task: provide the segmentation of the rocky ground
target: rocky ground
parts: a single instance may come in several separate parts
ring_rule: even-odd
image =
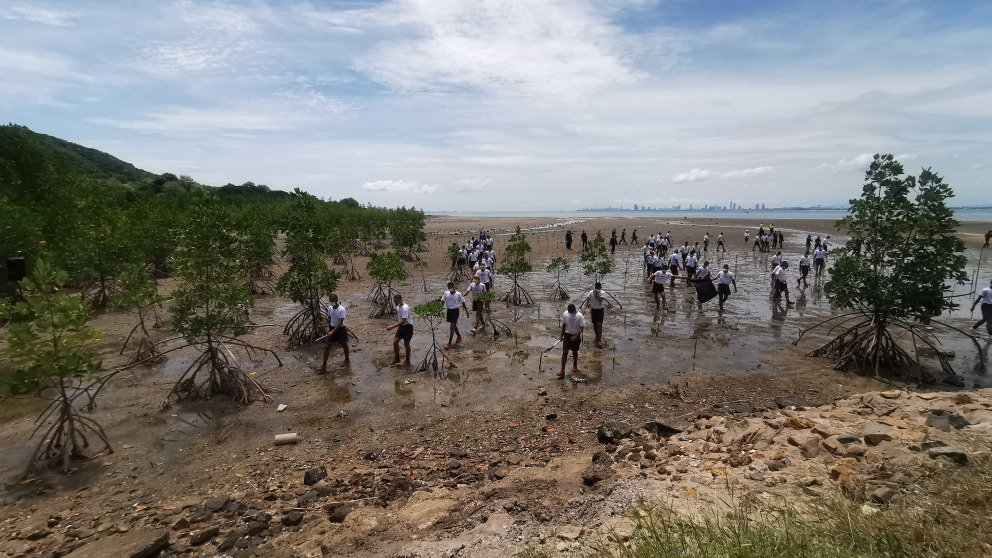
[[[555,340],[562,303],[543,301],[524,309],[499,307],[497,315],[513,327],[512,337],[467,337],[449,352],[456,368],[439,372],[390,367],[390,319],[366,320],[368,279],[342,283],[341,292],[356,336],[351,367],[318,377],[320,347],[287,348],[279,326],[259,329],[251,341],[276,351],[284,366],[271,359],[244,362],[271,391],[272,399],[242,408],[221,400],[178,402],[163,411],[160,404],[177,376],[195,356],[178,350],[166,362],[119,375],[91,416],[106,427],[115,451],[78,462],[70,476],[43,470],[24,478],[23,471],[36,439],[30,438],[39,403],[28,400],[0,405],[1,556],[267,556],[504,556],[531,549],[566,555],[581,552],[603,536],[629,537],[633,516],[659,504],[687,511],[722,505],[731,493],[773,506],[782,501],[812,501],[838,491],[876,506],[912,494],[934,469],[964,467],[987,452],[988,427],[992,427],[992,392],[945,385],[911,393],[866,377],[832,371],[827,361],[803,357],[809,347],[792,346],[798,330],[831,312],[814,285],[807,303],[790,310],[767,300],[762,254],[715,255],[738,268],[741,293],[732,298],[724,315],[694,304],[689,288],[669,292],[671,312],[658,314],[635,273],[611,276],[606,286],[624,305],[608,311],[605,349],[585,345],[579,371],[560,381],[552,376],[559,353],[540,355]],[[397,286],[415,302],[429,299],[443,286],[443,246],[473,230],[475,223],[444,220],[433,223],[429,270]],[[120,341],[133,324],[129,315],[108,311],[93,321],[105,337],[98,348],[108,367],[121,365]],[[259,297],[254,316],[258,323],[283,324],[295,309],[287,300],[271,295]],[[560,253],[561,227],[533,221],[536,262]],[[547,289],[549,278],[536,272],[527,285],[537,297]],[[430,335],[418,324],[413,348],[417,359]],[[984,387],[985,374],[968,373],[966,387]],[[275,435],[297,433],[296,444],[274,445]],[[617,261],[637,261],[639,254],[626,247]],[[579,292],[586,279],[572,275],[570,289]],[[954,362],[964,371],[972,364],[962,353]],[[670,226],[688,235],[693,223]]]

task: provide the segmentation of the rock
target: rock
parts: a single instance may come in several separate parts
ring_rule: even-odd
[[[831,436],[822,440],[823,445],[830,453],[837,454],[841,451],[841,444],[838,443],[837,436]]]
[[[174,531],[181,531],[187,529],[190,525],[190,521],[186,518],[181,518],[173,523],[171,529]]]
[[[468,452],[461,448],[452,448],[448,450],[448,455],[455,458],[459,458],[459,459],[468,457]]]
[[[762,482],[764,481],[766,477],[765,473],[758,471],[752,471],[747,473],[746,477],[750,480]]]
[[[603,465],[592,465],[583,471],[581,475],[584,486],[593,486],[601,481],[611,477],[613,473],[611,468]]]
[[[169,531],[146,528],[135,528],[125,534],[108,537],[85,545],[67,554],[64,558],[105,558],[111,556],[123,558],[150,558],[157,555],[169,545]]]
[[[607,453],[614,453],[618,450],[618,446],[614,444],[608,444],[604,446],[604,451]]]
[[[304,505],[316,502],[319,498],[319,494],[315,489],[298,497],[297,500],[298,507],[303,507]]]
[[[650,468],[654,465],[653,461],[645,458],[640,460],[639,465],[641,469],[646,469]]]
[[[814,486],[804,486],[800,489],[802,489],[803,493],[809,496],[814,497],[818,497],[816,498],[822,497],[822,489],[818,487]]]
[[[221,495],[207,500],[203,505],[204,510],[211,513],[215,513],[219,511],[230,501],[230,497],[227,495]]]
[[[927,419],[925,425],[946,432],[955,429],[961,429],[969,425],[969,421],[960,415],[952,414],[942,410],[934,410]]]
[[[870,497],[871,501],[878,504],[889,504],[898,495],[898,491],[889,487],[880,487],[871,492]]]
[[[813,428],[811,429],[813,433],[819,436],[824,439],[828,438],[836,434],[835,430],[829,426],[824,424],[815,424]]]
[[[362,454],[363,459],[370,461],[375,461],[379,456],[381,452],[379,451],[367,451]]]
[[[582,536],[584,529],[582,526],[565,524],[558,527],[556,533],[557,537],[563,540],[570,541],[576,540]]]
[[[727,464],[731,467],[740,467],[752,463],[753,459],[749,453],[737,451],[729,456],[727,460]]]
[[[267,524],[271,521],[272,515],[264,511],[258,510],[250,510],[243,515],[243,520],[247,522],[251,522],[253,521],[262,523]]]
[[[250,521],[246,527],[248,536],[254,536],[258,535],[264,531],[269,527],[268,523],[257,521]]]
[[[283,515],[280,521],[282,525],[287,526],[294,526],[298,525],[303,521],[304,515],[302,511],[297,510],[293,510]]]
[[[812,429],[816,424],[811,420],[807,418],[795,416],[786,418],[783,422],[783,427],[786,428],[801,430],[799,429]]]
[[[641,426],[643,429],[660,437],[666,437],[681,433],[685,430],[660,419],[656,419],[648,422]]]
[[[327,477],[327,471],[325,467],[322,466],[317,468],[311,469],[306,471],[304,477],[304,484],[307,486],[312,486]]]
[[[542,397],[544,397],[548,395],[547,389],[543,387],[539,387],[541,388],[538,388],[537,394]]]
[[[807,459],[811,459],[816,458],[819,454],[819,440],[816,436],[811,436],[806,439],[800,447],[800,451],[802,456]]]
[[[862,495],[863,484],[860,478],[854,472],[844,472],[838,476],[837,481],[844,493],[851,497],[858,497]]]
[[[219,527],[214,526],[200,531],[193,535],[190,541],[190,545],[195,546],[199,546],[209,541],[218,535],[220,531]]]
[[[328,520],[332,523],[342,523],[352,510],[347,504],[331,504],[325,507],[325,510],[328,514]]]
[[[607,444],[616,444],[621,440],[625,438],[629,438],[632,434],[630,425],[622,422],[608,422],[600,425],[597,431],[597,439],[600,443]]]
[[[953,398],[954,403],[958,405],[966,405],[974,403],[973,398],[969,394],[965,393],[956,393]]]
[[[868,452],[868,448],[860,443],[856,444],[851,443],[844,446],[842,454],[845,457],[862,457]]]
[[[446,469],[449,470],[456,470],[461,468],[462,466],[461,462],[455,459],[451,459],[446,465]]]
[[[500,480],[508,476],[510,472],[508,468],[503,466],[499,466],[489,471],[490,478],[494,480]]]
[[[808,402],[803,398],[796,396],[786,396],[784,397],[778,397],[774,398],[774,401],[779,408],[794,408],[801,411],[804,407],[808,406]]]
[[[968,455],[964,452],[955,448],[948,446],[934,448],[929,450],[928,455],[933,459],[942,458],[961,465],[967,465],[969,461]]]
[[[860,444],[861,440],[859,436],[855,434],[848,433],[846,434],[842,434],[837,436],[837,442],[841,444]]]
[[[889,391],[880,392],[878,395],[883,398],[888,399],[897,399],[902,396],[903,391],[897,390],[891,390]]]
[[[779,471],[791,465],[791,462],[786,458],[767,461],[766,465],[770,471],[775,472]]]
[[[47,518],[39,516],[33,516],[22,523],[19,527],[18,534],[18,538],[33,541],[42,539],[48,537],[52,533]]]
[[[545,416],[546,420],[553,421],[557,420],[559,418],[558,417],[557,413],[550,413]]]
[[[608,466],[613,464],[613,458],[608,454],[604,452],[596,452],[592,457],[592,463],[595,464],[607,465]]]
[[[863,435],[865,443],[869,445],[874,446],[885,441],[890,441],[893,439],[891,435],[892,427],[888,425],[875,422],[867,422],[859,425],[859,430]]]
[[[219,544],[217,548],[218,552],[225,552],[233,548],[239,539],[245,536],[246,531],[242,529],[238,529],[228,534]]]
[[[947,446],[946,442],[939,440],[927,440],[919,443],[920,450],[924,451],[939,447]]]

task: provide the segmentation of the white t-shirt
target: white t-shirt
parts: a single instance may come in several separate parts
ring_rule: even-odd
[[[815,250],[814,255],[816,259],[825,259],[826,253],[828,252],[822,248]]]
[[[667,248],[669,244],[668,240],[666,238],[662,238],[660,242],[661,246]]]
[[[803,266],[808,267],[810,266],[810,262],[809,257],[804,255],[800,258],[799,263],[799,264],[802,268]]]
[[[782,260],[781,256],[780,256],[776,254],[772,258],[772,264],[776,266],[780,264]]]
[[[696,273],[696,278],[699,279],[707,279],[710,273],[709,269],[705,267],[699,267]]]
[[[705,234],[703,238],[704,242],[708,242],[709,238],[708,234]]]
[[[460,292],[456,291],[453,293],[450,291],[446,291],[442,296],[442,300],[448,310],[457,309],[465,301],[464,297]]]
[[[718,237],[718,242],[723,242],[723,237],[722,232]]]
[[[588,304],[591,309],[604,309],[605,295],[605,291],[601,290],[598,291],[600,296],[604,300],[600,300],[595,296],[596,291],[591,291],[587,297]]]
[[[750,236],[749,231],[745,231],[745,235],[744,235],[746,240],[749,239]]]
[[[734,282],[734,274],[728,271],[722,270],[717,274],[717,281],[721,284],[726,284],[728,285]]]
[[[678,253],[673,253],[669,260],[670,261],[670,265],[678,265],[679,261],[679,257]]]
[[[481,283],[488,283],[491,277],[491,271],[487,268],[483,268],[477,271],[477,275],[479,276]]]
[[[688,254],[688,253],[690,249],[688,245],[683,245],[681,248],[682,255],[683,254]]]
[[[412,326],[411,313],[409,305],[405,304],[398,305],[397,310],[398,321],[403,325],[408,325]]]
[[[486,286],[481,282],[477,283],[473,281],[468,287],[468,291],[473,295],[473,299],[477,295],[486,292]]]
[[[775,275],[780,281],[785,282],[787,281],[787,274],[786,269],[778,265],[773,271],[773,275]]]
[[[992,287],[986,287],[980,292],[979,296],[982,304],[992,304]]]
[[[337,327],[346,316],[346,311],[343,305],[339,304],[337,308],[332,307],[328,307],[327,313],[329,318],[331,329]]]
[[[562,316],[562,321],[565,326],[565,334],[574,335],[578,334],[580,329],[585,327],[585,323],[584,316],[580,313],[571,314],[566,310]]]
[[[674,276],[667,270],[660,270],[653,273],[652,276],[655,283],[663,284],[671,280]]]
[[[686,259],[685,263],[687,267],[694,267],[696,266],[698,262],[698,258],[695,256],[690,255]]]

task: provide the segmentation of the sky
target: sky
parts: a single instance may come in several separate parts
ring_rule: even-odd
[[[154,173],[184,174],[210,186],[249,181],[285,191],[298,187],[320,197],[436,211],[565,211],[592,206],[747,205],[789,206],[840,205],[859,194],[872,153],[893,153],[911,175],[932,167],[955,189],[954,205],[992,204],[987,176],[992,152],[992,1],[845,0],[416,0],[297,2],[204,2],[189,0],[33,1],[0,0],[0,120],[99,149]]]

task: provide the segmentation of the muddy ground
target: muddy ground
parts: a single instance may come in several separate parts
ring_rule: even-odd
[[[7,401],[0,405],[0,476],[5,482],[0,529],[0,556],[62,555],[102,540],[154,527],[170,534],[169,556],[211,556],[235,529],[230,520],[198,546],[192,544],[208,523],[175,526],[181,515],[212,497],[225,495],[276,514],[303,510],[306,537],[293,525],[260,531],[229,551],[240,556],[341,556],[456,555],[465,536],[494,539],[488,555],[508,554],[546,542],[493,528],[500,522],[520,522],[506,514],[483,522],[464,506],[496,501],[529,509],[529,521],[551,521],[571,514],[577,522],[621,512],[652,494],[587,495],[579,473],[601,447],[595,432],[604,421],[620,420],[637,425],[653,419],[692,421],[700,416],[752,414],[782,406],[782,398],[797,397],[806,405],[823,404],[853,393],[890,388],[902,379],[877,380],[832,370],[829,362],[803,356],[823,337],[814,335],[795,346],[799,332],[832,313],[819,282],[792,291],[794,308],[769,299],[769,255],[740,249],[744,227],[756,231],[756,223],[659,220],[430,219],[424,271],[407,264],[411,277],[396,287],[412,306],[439,296],[450,267],[444,247],[484,228],[496,234],[497,272],[507,233],[518,224],[530,233],[535,271],[522,280],[536,304],[522,307],[493,304],[493,315],[511,328],[511,335],[469,334],[470,320],[461,318],[462,341],[448,351],[453,369],[416,371],[432,340],[426,322],[416,323],[411,368],[390,366],[393,317],[370,319],[364,257],[355,260],[363,279],[341,282],[338,291],[348,310],[347,326],[356,334],[350,367],[335,368],[341,354],[334,348],[328,374],[316,375],[322,347],[287,347],[281,326],[296,312],[293,303],[276,295],[258,296],[252,319],[263,326],[248,336],[251,342],[276,351],[282,366],[272,356],[253,362],[244,354],[235,355],[270,391],[272,399],[242,407],[221,399],[175,402],[163,411],[162,404],[176,378],[196,356],[188,350],[175,351],[165,363],[121,373],[103,394],[92,417],[106,428],[115,452],[79,462],[68,477],[42,470],[23,485],[23,472],[37,439],[30,438],[41,401]],[[714,270],[726,263],[737,273],[739,291],[719,314],[714,301],[699,307],[690,286],[669,291],[668,311],[656,311],[643,279],[639,246],[619,246],[614,270],[603,286],[616,300],[606,315],[604,349],[594,348],[589,327],[577,372],[555,379],[561,351],[542,352],[556,342],[564,303],[547,300],[553,278],[542,270],[550,258],[563,254],[573,265],[563,283],[576,300],[593,282],[576,270],[580,233],[615,227],[637,228],[639,237],[671,230],[673,240],[699,242],[707,230],[714,241],[706,255]],[[97,346],[108,370],[127,361],[116,353],[134,319],[127,313],[105,312],[92,322],[105,336]],[[955,390],[989,386],[988,377],[975,371],[970,339],[947,341],[965,386],[932,386],[926,389]],[[775,225],[786,232],[786,257],[794,262],[806,233],[837,236],[831,221],[782,222]],[[325,466],[324,491],[311,501],[303,481],[304,471]],[[969,268],[978,266],[981,224],[968,231]],[[44,518],[49,532],[33,539],[22,536],[21,523]],[[326,521],[329,503],[346,503],[352,511],[340,524]],[[301,439],[296,445],[273,446],[274,435],[293,432]],[[958,326],[970,325],[967,306],[948,317]],[[728,252],[712,252],[721,230],[727,239]],[[576,234],[572,252],[563,249],[564,229]],[[509,280],[497,275],[496,291],[506,290]],[[436,332],[441,345],[448,339],[443,326]]]

